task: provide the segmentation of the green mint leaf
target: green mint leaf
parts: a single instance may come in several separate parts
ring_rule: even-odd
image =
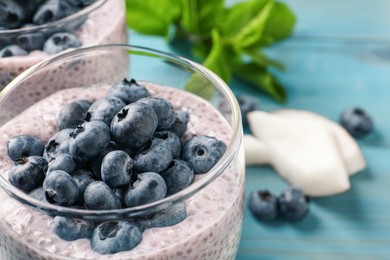
[[[173,22],[179,18],[181,10],[181,6],[179,1],[173,0],[146,1],[144,0],[126,0],[127,9],[126,14],[127,23],[129,27],[141,33],[146,34],[159,35],[164,36],[168,35],[169,30],[170,26]]]
[[[220,36],[217,30],[213,30],[211,33],[212,45],[207,57],[204,62],[203,65],[211,70],[215,73],[225,81],[230,81],[232,76],[232,71],[228,65],[227,60],[228,56],[221,42]],[[206,99],[209,99],[213,96],[215,87],[211,85],[211,83],[204,79],[202,79],[202,76],[198,74],[194,74],[190,79],[185,88],[186,90],[196,94]]]
[[[276,100],[280,102],[285,102],[287,99],[286,92],[284,88],[281,83],[262,66],[260,66],[254,63],[246,63],[236,67],[234,71],[235,75],[254,86],[258,89],[266,93],[272,97]]]
[[[224,0],[181,0],[182,4],[182,14],[181,25],[187,32],[191,34],[195,34],[199,36],[209,36],[211,31],[219,21],[219,20],[223,13],[224,7]]]
[[[251,21],[256,15],[270,0],[248,0],[248,1],[237,3],[226,10],[225,11],[223,17],[218,25],[218,29],[220,30],[222,36],[228,38],[234,37],[239,31],[247,25],[247,23]]]
[[[273,67],[279,70],[284,70],[284,68],[283,64],[278,61],[275,60],[268,57],[258,48],[254,48],[250,49],[247,49],[243,51],[246,55],[248,55],[253,62],[260,66],[266,67],[268,66]]]
[[[256,44],[264,46],[269,45],[286,38],[292,33],[296,20],[294,14],[290,8],[284,3],[276,2],[274,6],[271,11],[269,18],[263,31],[263,37]]]
[[[229,39],[230,44],[235,47],[241,49],[246,48],[252,46],[262,38],[264,28],[269,17],[270,17],[271,11],[274,5],[274,1],[269,1],[251,20],[246,23],[246,25],[241,28],[241,30],[236,33],[233,37]]]
[[[209,100],[213,97],[215,88],[212,84],[212,83],[207,80],[204,76],[198,73],[194,73],[190,78],[186,84],[184,88],[185,90],[201,97],[207,100]]]

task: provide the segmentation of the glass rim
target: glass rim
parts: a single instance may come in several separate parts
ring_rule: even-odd
[[[3,99],[7,97],[7,93],[16,87],[27,78],[45,67],[62,60],[73,57],[84,53],[107,50],[107,52],[123,50],[132,51],[136,55],[145,56],[173,61],[182,65],[186,68],[190,68],[195,73],[199,73],[209,81],[223,96],[231,109],[231,121],[232,135],[230,141],[224,154],[212,169],[201,178],[186,188],[172,195],[157,201],[138,206],[111,210],[90,210],[73,208],[45,202],[36,199],[19,189],[15,187],[4,177],[0,175],[0,187],[9,195],[21,202],[47,213],[65,216],[76,216],[87,219],[112,219],[112,215],[117,216],[135,217],[151,210],[161,210],[175,204],[183,201],[196,194],[222,174],[236,156],[242,141],[242,131],[241,114],[239,109],[239,105],[233,93],[226,83],[213,72],[200,64],[178,55],[141,46],[120,44],[111,44],[96,46],[79,48],[75,50],[53,56],[31,67],[22,73],[9,83],[0,93],[0,107]]]
[[[29,27],[12,29],[0,30],[0,36],[4,35],[13,34],[18,34],[29,33],[38,31],[50,28],[57,27],[77,19],[78,18],[87,15],[91,13],[100,7],[108,1],[109,0],[96,0],[94,3],[87,6],[77,12],[57,20],[40,25],[33,25]]]

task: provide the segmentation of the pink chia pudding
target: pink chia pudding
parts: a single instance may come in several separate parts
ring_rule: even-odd
[[[102,5],[88,14],[88,18],[81,27],[77,29],[74,33],[77,36],[81,43],[82,47],[110,44],[126,44],[128,40],[127,35],[127,29],[125,15],[125,0],[106,0]],[[35,50],[24,56],[16,56],[0,58],[0,90],[4,88],[9,82],[22,72],[50,56],[48,54],[40,50]],[[101,0],[96,2],[102,2]]]
[[[142,240],[134,249],[114,254],[102,255],[92,250],[90,240],[86,239],[80,239],[73,241],[64,241],[53,232],[54,226],[53,217],[30,207],[12,198],[0,189],[0,259],[234,259],[238,248],[240,238],[244,204],[244,160],[241,145],[233,159],[221,175],[199,191],[182,202],[185,206],[187,217],[175,226],[148,229],[144,230]],[[41,100],[5,124],[0,129],[0,175],[7,179],[9,170],[14,163],[7,156],[7,142],[11,137],[22,134],[26,134],[38,137],[45,142],[58,130],[56,116],[61,106],[72,101],[83,99],[93,101],[104,95],[109,87],[106,86],[94,86],[86,88],[76,88],[61,90]],[[196,135],[207,135],[223,141],[228,145],[231,141],[233,131],[224,117],[210,104],[204,100],[194,95],[184,91],[168,87],[162,87],[154,84],[142,82],[148,89],[152,96],[168,99],[176,109],[180,109],[189,113],[190,117],[187,129],[182,138],[183,142]],[[197,175],[193,182],[201,180],[208,173]]]

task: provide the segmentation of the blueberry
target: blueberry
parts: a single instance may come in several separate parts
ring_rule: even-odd
[[[75,6],[71,5],[68,1],[64,0],[47,0],[41,5],[35,13],[32,20],[34,24],[42,25],[50,22],[58,20],[74,13],[80,10],[80,9]]]
[[[53,135],[51,139],[48,142],[45,147],[43,156],[46,160],[51,161],[58,155],[61,154],[70,154],[69,148],[69,144],[71,137],[72,132],[73,133],[74,129],[68,128],[70,129],[64,129],[60,131]]]
[[[93,158],[90,164],[90,169],[96,179],[100,180],[102,179],[101,174],[101,168],[102,162],[105,156],[110,152],[118,149],[117,145],[113,142],[111,141],[109,144],[103,151]]]
[[[187,216],[186,209],[184,203],[178,203],[166,209],[160,211],[149,218],[140,219],[136,221],[136,223],[140,228],[142,230],[153,228],[157,228],[164,227],[173,226],[179,223],[184,220]]]
[[[26,17],[26,21],[32,21],[32,18],[35,13],[40,6],[42,5],[45,0],[27,0],[29,1],[23,0],[15,0],[23,9]],[[23,26],[24,27],[26,24],[23,25]]]
[[[218,161],[222,156],[227,148],[225,143],[215,138],[206,136],[195,136],[184,145],[182,151],[182,156],[183,160],[187,161],[193,170],[195,174],[202,174],[208,172]]]
[[[31,156],[29,157],[20,159],[15,162],[9,173],[9,180],[11,184],[20,189],[26,192],[29,192],[38,187],[41,186],[45,178],[44,171],[47,166],[47,161],[43,157],[39,156]]]
[[[156,129],[158,122],[157,116],[153,109],[148,105],[141,103],[136,102],[126,106],[116,115],[112,121],[111,126],[111,131],[113,139],[117,144],[123,147],[133,149],[137,149],[147,142],[150,138],[151,139]]]
[[[142,239],[142,234],[138,227],[133,223],[126,221],[112,221],[108,222],[104,222],[97,226],[93,232],[91,243],[92,249],[97,252],[101,254],[112,254],[123,251],[127,251],[132,249],[138,245]]]
[[[26,50],[23,49],[17,45],[10,45],[3,47],[0,51],[0,58],[3,57],[21,56],[24,56],[28,54]]]
[[[164,130],[168,129],[172,126],[175,121],[175,111],[172,105],[168,100],[162,98],[150,97],[146,97],[148,98],[143,98],[138,101],[136,102],[138,102],[150,105],[156,113],[158,120],[157,130]]]
[[[45,202],[46,202],[45,193],[42,187],[40,185],[39,187],[34,189],[28,193],[30,197],[31,197],[38,200]]]
[[[118,150],[114,151],[108,153],[104,158],[102,162],[101,169],[101,175],[102,179],[109,187],[114,188],[118,188],[130,185],[133,166],[133,161],[127,153],[123,151]]]
[[[62,239],[67,241],[71,241],[83,238],[91,238],[95,226],[93,222],[81,219],[69,218],[68,217],[56,216],[54,219],[54,230],[57,235]]]
[[[3,0],[1,1],[0,2],[0,25],[1,25],[9,29],[14,29],[20,27],[24,21],[26,17],[25,13],[22,7],[18,3],[13,0]]]
[[[121,202],[119,198],[115,194],[104,182],[100,181],[95,181],[88,185],[84,193],[84,206],[86,209],[97,210],[104,210],[121,209]]]
[[[363,109],[359,108],[352,108],[344,111],[341,116],[340,120],[340,124],[353,136],[357,138],[361,138],[365,136],[371,132],[373,128],[373,123],[371,118]]]
[[[43,51],[50,55],[52,55],[60,52],[69,48],[76,48],[81,46],[81,43],[79,39],[73,34],[65,32],[61,32],[63,33],[57,33],[49,37],[44,44],[43,49]]]
[[[46,38],[44,34],[40,32],[34,32],[30,33],[27,33],[19,35],[16,39],[16,43],[22,48],[27,51],[40,50],[42,49],[43,45],[46,40]]]
[[[127,104],[133,103],[143,98],[151,96],[149,92],[143,85],[139,85],[133,78],[129,81],[126,79],[122,80],[124,81],[120,81],[114,84],[108,91],[106,95],[109,96],[113,96],[119,98],[124,102]]]
[[[8,142],[7,144],[8,152],[8,156],[14,161],[21,158],[26,157],[37,155],[35,156],[41,156],[43,155],[44,147],[44,143],[39,139],[35,137],[28,135],[19,135],[21,136],[16,136],[11,138]]]
[[[169,164],[168,168],[160,173],[166,183],[167,187],[167,195],[171,195],[176,193],[182,190],[187,187],[192,183],[194,176],[194,172],[190,167],[187,162],[180,160],[174,160]]]
[[[282,216],[288,220],[293,221],[293,222],[302,220],[307,214],[309,210],[309,198],[304,195],[302,191],[294,188],[289,188],[284,191],[278,198],[279,210]]]
[[[248,95],[242,94],[244,95],[241,95],[237,96],[237,100],[239,104],[241,112],[242,119],[243,125],[247,125],[248,123],[247,117],[248,113],[260,109],[260,104],[259,100],[255,97]]]
[[[181,137],[185,132],[187,129],[188,122],[189,120],[189,116],[188,112],[181,110],[176,110],[175,113],[175,120],[173,124],[168,130],[174,132],[177,136]]]
[[[60,129],[72,128],[76,128],[79,125],[83,123],[86,116],[87,112],[90,107],[92,103],[90,101],[86,100],[78,100],[73,102],[72,102],[62,106],[58,113],[57,117],[57,121]]]
[[[132,207],[141,205],[156,201],[164,198],[166,194],[167,188],[164,180],[158,173],[150,172],[146,172],[141,174],[138,174],[137,179],[128,189],[125,194],[125,203],[128,207]]]
[[[88,185],[95,181],[91,172],[84,170],[79,169],[74,172],[71,175],[73,179],[76,183],[79,191],[79,200],[83,201],[82,200],[84,195],[84,193]]]
[[[56,170],[60,170],[64,171],[68,173],[72,173],[76,168],[76,164],[73,158],[73,157],[68,154],[60,154],[58,155],[50,161],[48,166],[46,175],[50,172]]]
[[[249,199],[249,208],[253,215],[258,219],[264,221],[268,221],[276,218],[278,214],[278,204],[277,199],[274,195],[269,192],[265,190],[257,190],[259,191],[255,191],[251,192]]]
[[[73,179],[70,174],[64,171],[60,170],[56,170],[51,172],[46,177],[43,183],[43,188],[45,191],[46,199],[49,203],[62,205],[67,206],[73,205],[79,197],[79,192],[77,184]]]
[[[134,169],[138,172],[145,172],[150,171],[159,173],[168,167],[173,158],[171,145],[168,141],[161,139],[157,138],[153,138],[139,149],[136,156],[134,158]]]
[[[107,126],[111,126],[111,122],[114,117],[125,105],[125,104],[121,99],[114,97],[103,97],[94,102],[89,109],[86,115],[85,120],[86,121],[100,121],[104,122]]]
[[[108,145],[111,139],[110,134],[110,130],[108,126],[104,123],[100,121],[91,121],[78,126],[72,134],[72,137],[69,142],[69,150],[73,158],[77,161],[82,162],[86,162],[90,160],[95,156],[102,152]]]
[[[173,158],[179,158],[181,154],[181,143],[180,139],[174,132],[168,131],[157,131],[159,132],[155,132],[154,137],[165,140],[166,141],[169,143],[172,149],[172,152]]]

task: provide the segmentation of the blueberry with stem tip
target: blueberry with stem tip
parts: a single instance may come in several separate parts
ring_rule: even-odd
[[[29,192],[38,187],[41,186],[45,178],[44,171],[47,166],[47,161],[43,157],[39,156],[31,156],[26,158],[22,158],[15,161],[14,165],[10,170],[8,178],[11,184],[20,189],[26,192]]]
[[[269,221],[276,218],[278,214],[278,205],[277,198],[268,191],[264,190],[258,190],[250,193],[249,200],[249,208],[253,215],[258,219],[264,221]]]
[[[112,254],[123,251],[127,251],[132,249],[139,244],[142,239],[142,233],[137,226],[133,223],[126,221],[111,221],[107,222],[103,222],[94,229],[93,234],[91,240],[91,245],[93,250],[103,255],[108,254]]]
[[[21,135],[13,137],[7,142],[8,156],[14,161],[24,157],[35,156],[42,156],[43,154],[44,148],[45,146],[43,142],[38,138],[33,136],[27,135]]]
[[[67,206],[73,205],[79,197],[79,192],[78,187],[76,183],[71,176],[71,175],[64,171],[56,170],[49,173],[45,179],[43,183],[43,188],[45,191],[46,199],[49,203],[62,205]]]

